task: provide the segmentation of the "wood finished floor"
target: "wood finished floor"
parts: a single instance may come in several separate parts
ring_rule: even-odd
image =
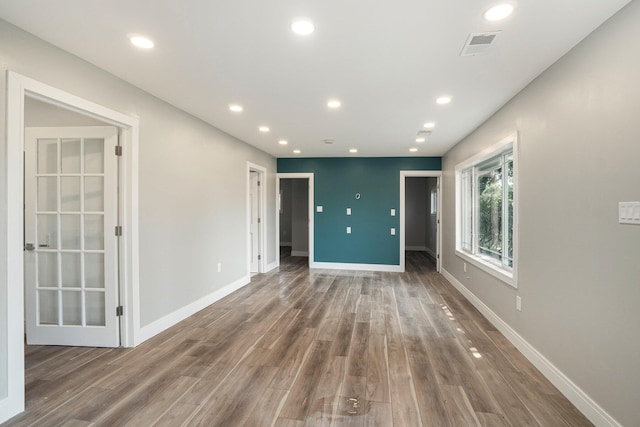
[[[280,271],[254,276],[250,284],[134,349],[109,349],[26,346],[26,381],[27,411],[3,425],[10,426],[266,426],[287,427],[322,426],[584,426],[592,424],[539,373],[480,313],[434,270],[431,260],[421,253],[407,253],[407,273],[383,273],[307,270],[305,258],[283,257]]]

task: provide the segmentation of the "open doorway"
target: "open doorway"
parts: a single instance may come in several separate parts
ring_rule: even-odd
[[[280,223],[280,250],[281,256],[304,257],[309,257],[309,241],[308,182],[308,178],[288,178],[280,180],[280,192],[281,202],[279,219]]]
[[[406,251],[413,251],[422,252],[432,261],[439,273],[441,268],[440,256],[441,244],[441,205],[440,188],[441,172],[423,171],[400,171],[400,182],[401,211],[400,220],[400,257],[402,270],[405,271]]]
[[[140,339],[140,326],[138,272],[138,182],[137,177],[139,124],[138,120],[8,70],[7,75],[7,145],[4,159],[6,175],[6,221],[3,227],[6,231],[3,250],[6,255],[4,276],[0,286],[0,300],[6,303],[6,321],[0,325],[0,422],[24,410],[25,398],[24,341],[24,314],[25,270],[24,253],[25,249],[24,232],[24,197],[25,101],[30,98],[96,119],[118,129],[119,141],[123,155],[121,162],[120,177],[122,184],[117,196],[120,208],[117,214],[122,232],[119,238],[119,256],[120,268],[117,272],[122,309],[108,314],[115,317],[122,313],[120,333],[122,346],[133,347]]]
[[[298,174],[278,174],[277,185],[277,227],[277,238],[279,249],[279,261],[289,257],[308,258],[304,263],[310,266],[313,260],[313,174],[302,173]]]

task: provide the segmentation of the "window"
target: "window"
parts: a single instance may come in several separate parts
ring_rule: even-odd
[[[456,167],[456,192],[457,196],[456,209],[457,224],[456,243],[457,254],[511,285],[516,286],[515,275],[516,250],[515,239],[516,231],[515,226],[517,189],[516,184],[516,136],[514,135]]]

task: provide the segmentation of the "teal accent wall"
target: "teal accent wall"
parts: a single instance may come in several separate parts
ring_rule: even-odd
[[[441,170],[441,157],[395,157],[393,158],[282,158],[277,160],[277,173],[314,173],[314,206],[323,206],[323,213],[318,213],[314,207],[314,256],[316,262],[399,265],[399,230],[400,170]],[[346,208],[351,208],[352,215],[347,217]],[[390,232],[392,227],[396,228],[396,235],[392,236]],[[392,217],[390,213],[391,209],[396,209],[396,216]],[[352,234],[345,233],[348,226],[352,228]],[[360,193],[360,199],[356,200],[355,193]]]

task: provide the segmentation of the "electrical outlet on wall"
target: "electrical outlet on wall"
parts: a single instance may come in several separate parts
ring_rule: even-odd
[[[217,264],[217,272],[221,272],[221,264],[219,261]]]
[[[516,308],[518,311],[522,311],[522,300],[520,296],[516,296]]]
[[[467,266],[466,262],[463,262],[463,269],[466,274],[467,271]]]

